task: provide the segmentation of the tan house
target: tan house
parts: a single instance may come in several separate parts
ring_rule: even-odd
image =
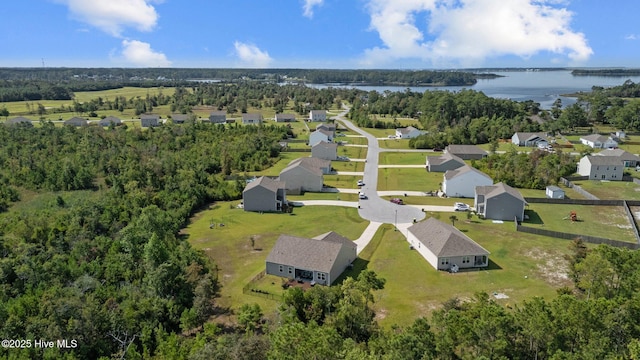
[[[330,143],[322,141],[312,146],[311,152],[313,158],[317,158],[332,161],[337,160],[337,143]]]
[[[284,169],[280,173],[279,180],[286,182],[286,190],[288,194],[300,194],[306,192],[321,192],[323,187],[323,175],[331,172],[331,161],[309,157],[294,160]]]

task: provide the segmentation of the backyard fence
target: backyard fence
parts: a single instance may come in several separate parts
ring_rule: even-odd
[[[266,271],[263,270],[251,279],[248,284],[245,285],[242,289],[243,294],[265,298],[271,300],[282,300],[282,295],[274,294],[264,290],[262,290],[256,287],[256,283],[260,280],[266,275]]]
[[[579,238],[588,243],[597,244],[605,244],[616,247],[622,247],[635,250],[640,248],[638,242],[634,243],[615,240],[591,236],[574,234],[555,231],[544,229],[534,228],[521,225],[516,225],[516,229],[518,232],[522,232],[553,237],[561,239],[572,240]]]
[[[587,176],[581,176],[579,177],[569,177],[565,178],[561,177],[560,180],[564,185],[575,190],[577,192],[588,199],[597,200],[599,200],[599,198],[585,190],[581,187],[577,185],[576,185],[571,181],[587,180],[590,178]]]

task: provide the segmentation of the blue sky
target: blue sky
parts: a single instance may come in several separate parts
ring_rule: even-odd
[[[44,65],[52,67],[198,67],[357,68],[428,69],[472,67],[557,67],[563,66],[624,67],[640,67],[640,24],[635,20],[640,11],[640,1],[633,0],[441,0],[95,0],[4,0],[3,5],[4,20],[0,23],[0,66],[35,67]]]

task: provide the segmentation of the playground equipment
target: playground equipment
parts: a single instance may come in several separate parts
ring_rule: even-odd
[[[571,211],[569,215],[563,218],[563,220],[565,220],[569,219],[573,222],[576,222],[577,220],[577,215],[576,211]]]

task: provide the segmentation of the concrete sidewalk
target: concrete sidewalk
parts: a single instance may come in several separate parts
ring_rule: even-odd
[[[366,228],[358,239],[354,241],[357,246],[357,254],[359,254],[370,242],[380,226],[383,224],[379,222],[370,222],[367,228]]]
[[[379,165],[378,168],[425,168],[426,170],[426,165],[422,164],[423,165]]]

